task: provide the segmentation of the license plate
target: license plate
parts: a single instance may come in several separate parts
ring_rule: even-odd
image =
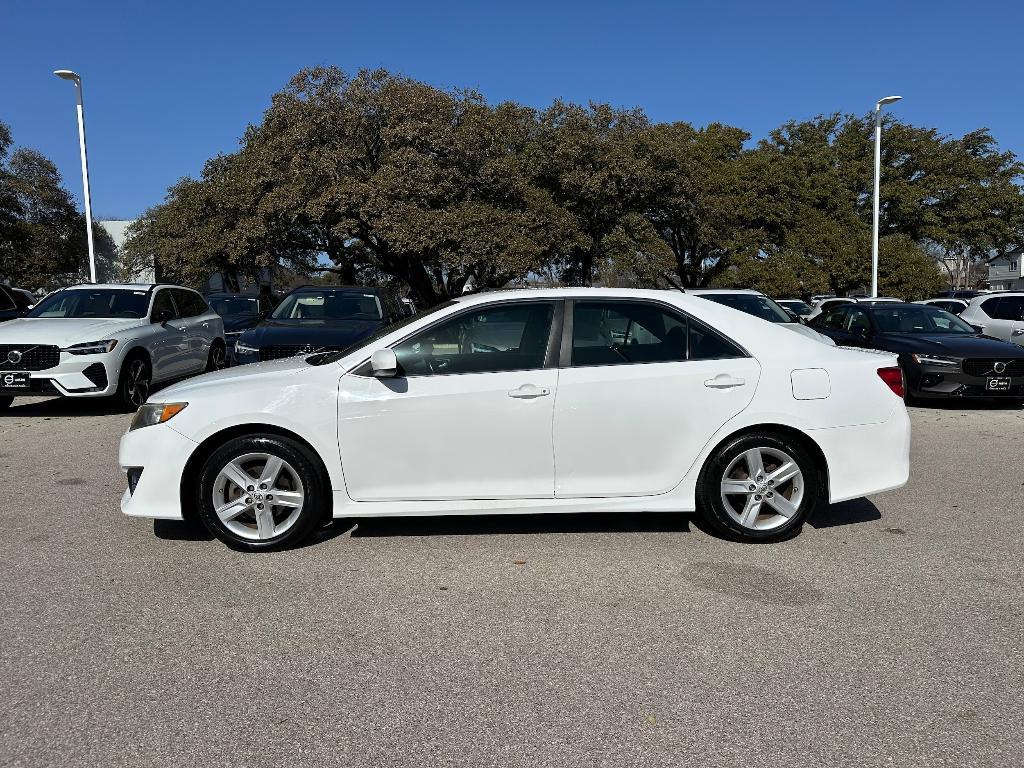
[[[991,391],[1009,391],[1011,384],[1011,377],[988,377],[986,383],[986,390]]]
[[[29,372],[4,372],[0,374],[0,387],[7,388],[29,388],[31,380]]]

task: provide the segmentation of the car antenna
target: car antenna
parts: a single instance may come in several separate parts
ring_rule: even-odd
[[[672,287],[685,294],[686,292],[685,288],[680,284],[666,272],[662,272],[662,276]]]

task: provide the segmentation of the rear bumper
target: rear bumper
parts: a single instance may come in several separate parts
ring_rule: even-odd
[[[911,426],[908,413],[902,403],[898,403],[889,419],[883,423],[812,430],[807,432],[820,446],[825,456],[829,470],[830,502],[834,503],[894,489],[905,485],[909,478]]]
[[[126,489],[121,500],[121,511],[128,516],[165,519],[183,519],[180,497],[181,481],[186,462],[198,444],[165,425],[155,425],[126,433],[121,439],[119,451],[119,464],[126,474],[131,469],[141,469],[134,491]]]

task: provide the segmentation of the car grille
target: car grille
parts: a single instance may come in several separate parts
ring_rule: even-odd
[[[259,353],[259,357],[260,361],[272,360],[300,355],[307,355],[314,352],[335,351],[344,348],[339,346],[292,345],[277,345],[260,348]]]
[[[38,345],[20,345],[0,344],[0,370],[29,371],[39,371],[48,369],[58,365],[60,356],[60,350],[58,346]]]
[[[990,375],[997,376],[1001,375],[1006,376],[1024,376],[1024,360],[1001,360],[994,358],[988,359],[968,359],[963,361],[963,370],[965,374],[973,376],[986,376]],[[997,373],[995,370],[995,364],[1000,362],[1006,365],[1005,371]]]

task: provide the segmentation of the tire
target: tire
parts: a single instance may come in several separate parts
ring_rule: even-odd
[[[294,547],[308,537],[326,519],[328,492],[319,464],[306,447],[288,438],[270,434],[254,434],[229,440],[209,455],[200,472],[197,493],[197,507],[200,518],[211,534],[232,548],[251,552]]]
[[[698,508],[709,526],[731,539],[748,542],[764,542],[782,540],[798,532],[816,504],[819,496],[819,466],[800,443],[785,436],[770,432],[758,432],[739,436],[722,446],[709,458],[698,480]],[[771,478],[782,470],[782,482]],[[758,459],[761,463],[761,475],[756,474]],[[751,478],[751,468],[756,472]]]
[[[152,374],[151,367],[147,359],[142,354],[133,354],[126,358],[122,364],[119,379],[118,387],[115,399],[119,407],[126,412],[135,412],[148,398],[152,384]]]
[[[220,340],[216,340],[211,346],[208,356],[208,361],[204,372],[211,372],[224,369],[226,360],[226,352],[225,345]]]

